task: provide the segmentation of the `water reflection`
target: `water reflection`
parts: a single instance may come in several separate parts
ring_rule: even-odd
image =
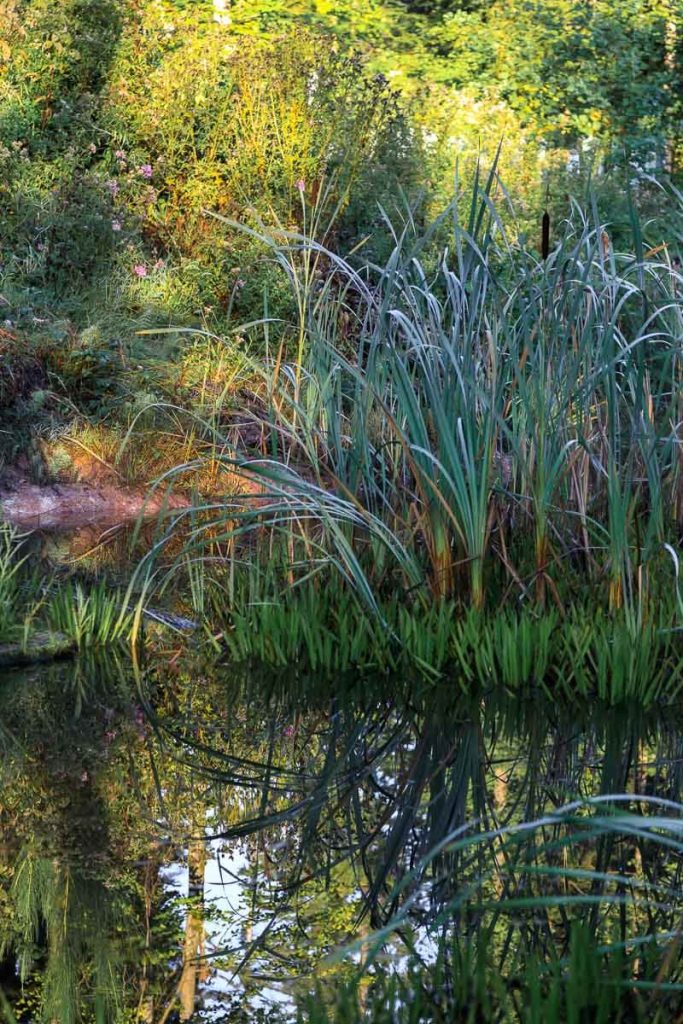
[[[42,529],[33,531],[29,536],[29,548],[33,556],[48,569],[62,570],[76,567],[96,580],[106,573],[108,578],[126,580],[130,577],[129,566],[148,552],[159,536],[160,522],[144,520],[119,523],[87,522],[74,529]]]
[[[614,835],[608,824],[615,802],[557,817],[556,811],[572,800],[628,793],[628,810],[665,821],[676,812],[646,802],[649,797],[680,801],[683,753],[677,715],[656,715],[505,700],[467,701],[441,684],[435,689],[406,680],[338,678],[330,682],[205,665],[162,651],[138,681],[125,659],[113,656],[4,676],[0,701],[3,793],[0,808],[0,983],[18,1021],[130,1021],[295,1019],[295,1004],[322,970],[328,984],[351,973],[356,962],[378,952],[382,964],[404,962],[408,948],[428,963],[444,930],[471,944],[485,940],[496,970],[513,961],[520,942],[534,943],[556,957],[568,953],[575,918],[600,937],[676,931],[681,923],[679,850],[651,843],[640,818],[629,835]],[[329,962],[328,957],[355,940],[354,956]],[[380,947],[373,932],[391,924]],[[520,822],[541,823],[520,833]]]

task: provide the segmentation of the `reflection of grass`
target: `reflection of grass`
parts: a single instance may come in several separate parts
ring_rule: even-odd
[[[483,926],[476,937],[454,937],[451,933],[437,940],[435,961],[427,963],[418,952],[408,958],[408,966],[400,973],[375,965],[371,973],[330,991],[329,982],[308,1000],[302,1000],[302,1020],[308,1024],[350,1024],[385,1021],[395,1024],[440,1024],[455,1021],[490,1024],[503,1021],[520,1024],[572,1024],[582,1021],[633,1024],[666,1024],[676,1018],[683,988],[677,953],[680,933],[675,929],[660,936],[643,936],[622,943],[615,928],[614,941],[598,942],[588,926],[576,921],[565,926],[568,938],[563,955],[554,949],[540,924],[532,925],[521,942],[511,942],[507,949],[507,964],[501,965],[491,951],[492,933]],[[536,914],[545,919],[553,909],[553,901],[537,900]]]
[[[27,556],[20,554],[20,538],[18,533],[12,526],[0,523],[0,642],[12,638],[16,630],[19,611],[21,572]]]
[[[322,985],[302,1016],[305,1021],[472,1021],[569,1022],[674,1020],[683,980],[677,946],[681,914],[680,737],[663,719],[591,707],[588,725],[550,700],[456,699],[445,688],[411,687],[403,676],[367,676],[351,698],[344,696],[344,677],[322,684],[317,674],[285,673],[279,685],[267,675],[260,684],[247,670],[241,687],[234,666],[227,666],[210,694],[203,677],[191,682],[185,709],[174,701],[159,708],[157,723],[179,762],[234,796],[225,819],[210,829],[251,852],[249,889],[254,921],[270,922],[263,941],[255,931],[248,949],[241,943],[224,955],[257,962],[256,975],[267,973],[299,996],[308,990],[312,964]],[[336,900],[355,909],[354,921],[345,920],[350,949],[336,933]],[[210,711],[197,729],[197,702],[221,709],[218,728],[212,728]],[[344,983],[355,964],[363,962],[356,985]],[[323,916],[319,886],[330,885]],[[157,675],[152,674],[149,693],[157,692]]]
[[[155,728],[142,744],[131,719],[129,666],[100,665],[90,655],[57,674],[43,673],[19,687],[8,681],[3,722],[25,746],[7,805],[48,785],[18,824],[19,836],[36,829],[45,885],[25,906],[26,935],[15,952],[35,953],[35,910],[57,912],[49,901],[58,896],[63,919],[51,924],[56,938],[78,943],[83,973],[72,977],[63,992],[87,1008],[100,979],[90,969],[93,954],[101,949],[106,976],[119,985],[118,964],[140,961],[140,889],[114,947],[106,949],[106,923],[124,895],[109,872],[123,854],[122,874],[144,867],[150,841],[154,874],[187,841],[189,813],[194,815],[193,837],[223,835],[227,846],[225,862],[244,885],[244,903],[225,909],[227,923],[240,925],[214,963],[239,972],[246,1002],[267,985],[304,998],[320,977],[320,991],[300,1019],[311,1022],[519,1021],[533,1024],[674,1021],[682,983],[676,942],[680,931],[680,737],[674,717],[591,708],[589,725],[550,702],[453,697],[447,688],[413,687],[403,677],[366,677],[349,700],[342,681],[299,673],[261,678],[231,665],[207,673],[205,662],[182,657],[171,674],[166,649],[141,677]],[[73,853],[92,868],[92,821],[108,822],[96,835],[115,855],[95,862],[95,878],[103,868],[112,881],[99,888],[102,907],[73,871],[67,900],[62,843],[79,838]],[[177,979],[170,966],[178,934],[165,932],[152,946],[163,1007]],[[346,983],[359,962],[333,955],[352,940],[364,966],[357,986]],[[23,871],[12,897],[20,898],[31,866],[12,849],[12,863]],[[120,695],[131,733],[108,710]],[[72,774],[66,785],[57,770],[63,756]],[[73,945],[62,962],[53,946],[51,970],[67,964]],[[84,755],[93,782],[78,783]],[[659,802],[647,796],[653,786],[673,802]],[[576,791],[586,799],[566,805]],[[111,729],[123,729],[116,744]]]
[[[312,1024],[389,1020],[402,1024],[411,1021],[517,1021],[521,1024],[560,1024],[578,1021],[666,1022],[672,1020],[683,994],[680,948],[681,887],[677,863],[683,850],[679,823],[683,806],[654,798],[641,798],[644,814],[620,810],[633,797],[610,795],[561,808],[539,819],[471,835],[461,828],[424,858],[415,877],[436,857],[442,864],[439,873],[457,895],[440,908],[421,934],[410,927],[407,909],[375,935],[363,938],[364,965],[356,980],[326,999],[322,993],[308,1003],[304,1019]],[[408,946],[408,969],[393,971],[381,952],[395,931]],[[467,881],[449,875],[449,870],[466,863],[480,866]],[[476,873],[489,860],[492,867]]]

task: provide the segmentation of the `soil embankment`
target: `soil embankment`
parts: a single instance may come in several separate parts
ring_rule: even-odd
[[[111,484],[92,485],[84,483],[37,485],[19,477],[0,482],[0,518],[24,530],[45,530],[72,531],[82,527],[98,525],[104,528],[146,518],[158,516],[163,511],[188,507],[189,500],[181,495],[151,494],[141,490],[127,489]]]

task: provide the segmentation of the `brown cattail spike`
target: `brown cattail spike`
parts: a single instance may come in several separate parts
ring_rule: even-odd
[[[542,257],[545,261],[548,257],[550,249],[550,216],[547,210],[543,213],[542,224],[542,232],[541,247]]]

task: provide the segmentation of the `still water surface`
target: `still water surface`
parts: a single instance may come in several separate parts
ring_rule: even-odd
[[[317,976],[330,988],[373,950],[384,967],[401,971],[408,952],[429,964],[445,924],[470,938],[493,913],[496,925],[488,934],[492,957],[504,964],[520,931],[559,949],[568,941],[568,914],[582,914],[595,933],[617,925],[636,932],[679,928],[681,902],[661,899],[647,905],[642,922],[635,901],[609,902],[615,888],[607,873],[619,875],[622,895],[656,879],[680,893],[680,858],[676,850],[649,850],[636,834],[619,843],[581,822],[584,809],[573,810],[573,827],[557,811],[569,802],[609,794],[629,794],[629,804],[597,803],[601,815],[618,806],[647,815],[670,813],[647,798],[681,799],[683,752],[678,713],[668,709],[665,717],[597,707],[566,710],[539,700],[465,699],[446,683],[429,689],[405,680],[339,678],[326,681],[206,664],[168,651],[138,675],[122,654],[45,666],[1,677],[0,924],[2,990],[18,1021],[167,1021],[290,1020]],[[557,901],[553,913],[525,908],[524,897],[542,894]],[[392,927],[376,947],[372,937],[390,921]],[[537,822],[533,829],[516,834],[521,822]]]

